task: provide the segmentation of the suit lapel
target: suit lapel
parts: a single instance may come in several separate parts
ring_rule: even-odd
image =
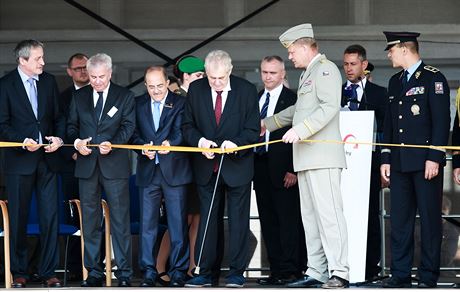
[[[274,113],[278,113],[279,112],[285,108],[285,90],[286,90],[284,86],[283,86],[282,90],[278,98],[277,104],[276,104],[275,108]]]
[[[47,107],[46,103],[47,99],[46,98],[46,94],[44,94],[45,90],[43,87],[43,81],[38,81],[36,82],[37,90],[37,97],[38,101],[37,118],[40,119],[43,115]]]
[[[159,129],[163,128],[166,121],[174,105],[173,103],[173,99],[171,96],[171,92],[168,92],[168,94],[166,98],[160,118],[160,122]]]
[[[147,94],[146,93],[147,98],[144,107],[144,116],[147,120],[148,125],[149,125],[152,132],[155,133],[155,129],[153,120],[153,116],[151,104],[152,100],[150,96]]]
[[[205,85],[203,92],[203,102],[209,117],[209,120],[211,120],[214,127],[215,128],[217,128],[214,109],[212,96],[211,91],[211,89],[209,85],[207,85],[206,87]]]
[[[235,89],[231,89],[233,90],[228,91],[228,93],[224,108],[222,114],[219,126],[223,126],[222,125],[225,121],[232,111],[232,107],[235,105],[237,97],[237,93]]]
[[[18,99],[23,103],[28,110],[31,115],[34,116],[34,113],[30,101],[23,83],[22,84],[22,80],[19,74],[16,69],[16,78],[14,82],[14,85],[15,89],[17,92]]]
[[[107,114],[112,108],[114,105],[117,98],[117,93],[112,84],[109,88],[109,89],[105,103],[103,107],[102,113],[100,118],[99,123],[101,123],[106,119],[108,115]]]

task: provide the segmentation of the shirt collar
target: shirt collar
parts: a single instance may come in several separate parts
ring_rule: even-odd
[[[34,80],[39,81],[39,75],[35,75],[29,76],[21,70],[19,66],[18,65],[17,69],[21,79],[24,84],[29,78],[33,78]]]
[[[230,78],[229,76],[229,80],[227,84],[223,89],[222,91],[224,92],[228,92],[231,91]],[[211,90],[217,94],[215,90],[213,89]]]
[[[417,69],[421,64],[422,62],[422,60],[420,60],[411,66],[406,70],[408,73],[408,78],[409,80],[412,75]]]
[[[108,94],[109,89],[111,84],[111,82],[109,82],[109,84],[106,89],[103,90],[103,97],[106,97]],[[93,87],[93,93],[94,95],[98,95],[98,93]]]
[[[160,101],[159,100],[160,105],[164,105],[169,93],[169,89],[168,91],[164,98]],[[156,101],[151,98],[151,100],[152,106]]]
[[[309,64],[307,66],[306,70],[308,70],[311,65],[318,59],[322,56],[319,52],[315,57],[313,57]]]
[[[280,95],[283,88],[283,84],[282,83],[275,88],[270,91],[266,89],[265,88],[264,95],[266,95],[268,91],[270,93],[270,97],[278,96]]]
[[[367,78],[365,77],[363,77],[362,80],[356,83],[354,84],[356,84],[360,87],[364,87],[365,88],[367,82]],[[347,80],[346,87],[351,87],[349,86],[353,83],[349,80]]]

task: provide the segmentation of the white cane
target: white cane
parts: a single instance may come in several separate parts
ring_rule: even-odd
[[[195,273],[199,275],[200,273],[200,266],[202,254],[206,237],[210,218],[217,188],[221,170],[222,165],[225,154],[222,154],[221,157],[218,169],[216,180],[212,197],[208,214],[207,216],[206,223],[202,240],[198,257],[197,265],[195,269]]]

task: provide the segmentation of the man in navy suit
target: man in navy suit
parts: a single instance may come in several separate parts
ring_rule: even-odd
[[[229,54],[220,50],[209,52],[205,60],[205,70],[208,77],[192,82],[189,88],[184,114],[182,129],[185,141],[190,145],[203,148],[219,147],[223,149],[228,149],[257,142],[260,131],[260,118],[257,94],[255,86],[243,79],[231,75],[233,66]],[[199,257],[201,244],[205,240],[201,258],[197,263],[200,268],[199,276],[193,278],[186,283],[186,287],[200,287],[211,286],[212,270],[218,252],[217,248],[218,226],[217,228],[219,203],[227,197],[227,206],[229,221],[230,270],[226,278],[226,287],[243,287],[245,282],[244,273],[248,260],[248,251],[250,188],[254,172],[253,149],[250,149],[227,155],[223,162],[205,239],[204,234],[207,220],[201,220],[195,254]],[[200,213],[205,217],[209,212],[221,156],[206,151],[202,153],[195,153],[192,157],[192,164],[200,199]]]
[[[171,240],[170,265],[169,275],[171,279],[170,286],[179,287],[184,285],[185,274],[188,268],[189,251],[187,238],[186,187],[192,180],[192,173],[187,154],[179,152],[171,152],[164,150],[156,152],[145,150],[138,157],[136,183],[140,188],[141,200],[141,209],[139,263],[144,275],[141,287],[154,287],[157,275],[154,248],[157,241],[161,199],[165,200],[168,228]],[[133,144],[176,146],[182,144],[181,124],[185,98],[168,91],[169,81],[165,67],[154,66],[147,69],[145,75],[145,83],[148,93],[136,98],[136,130],[132,140]]]
[[[293,162],[292,145],[283,143],[256,147],[255,161],[254,186],[256,195],[261,227],[270,266],[270,277],[258,279],[258,283],[262,285],[283,285],[302,276],[302,272],[306,265],[306,256],[304,234],[300,213],[299,189],[297,183],[297,176],[293,169]],[[297,99],[297,95],[282,84],[285,77],[284,61],[278,56],[268,56],[261,61],[261,77],[264,84],[264,90],[260,92],[259,106],[262,118],[277,113],[294,104]],[[272,132],[267,131],[260,142],[280,140],[289,128],[285,128]]]
[[[6,148],[4,161],[9,207],[11,234],[11,269],[14,279],[13,288],[24,288],[28,279],[27,266],[28,261],[27,250],[26,228],[32,194],[35,190],[37,198],[39,211],[41,252],[38,274],[42,278],[44,287],[61,287],[60,281],[56,278],[55,273],[59,258],[58,245],[58,202],[56,173],[58,169],[58,159],[55,152],[62,144],[61,138],[64,134],[65,124],[59,114],[58,101],[59,94],[54,76],[43,71],[44,64],[44,44],[35,40],[25,40],[18,43],[14,51],[18,67],[0,79],[0,139],[4,141],[20,142],[28,145],[21,148]],[[49,141],[50,145],[41,148],[41,144]]]
[[[384,116],[388,102],[387,92],[385,88],[371,82],[365,75],[365,70],[368,65],[366,50],[360,45],[356,44],[350,46],[345,49],[343,59],[343,68],[347,80],[342,87],[342,107],[347,107],[351,110],[367,110],[374,111],[376,124],[376,142],[382,142]],[[382,185],[380,174],[380,147],[376,146],[372,153],[371,170],[369,201],[368,223],[367,240],[366,265],[365,280],[374,280],[380,271],[379,264],[380,260],[381,244],[379,209],[379,196]]]
[[[93,56],[87,61],[87,68],[90,79],[90,86],[83,87],[75,93],[71,103],[67,126],[67,133],[69,141],[73,143],[79,154],[76,161],[75,176],[79,178],[79,185],[85,246],[84,262],[89,274],[87,279],[81,283],[83,287],[97,287],[102,286],[104,272],[99,264],[102,235],[100,224],[102,216],[101,205],[101,189],[105,191],[110,210],[111,230],[113,241],[113,248],[117,269],[114,273],[118,280],[118,286],[125,287],[130,286],[130,279],[132,275],[130,218],[129,211],[129,192],[128,181],[130,173],[130,164],[127,149],[112,149],[111,144],[128,144],[135,128],[135,104],[133,93],[126,89],[111,82],[112,62],[110,56],[101,53]],[[97,149],[92,149],[86,145],[90,143],[99,145]]]

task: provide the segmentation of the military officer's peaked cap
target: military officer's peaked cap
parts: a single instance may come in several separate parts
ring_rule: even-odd
[[[282,45],[286,48],[287,48],[298,39],[307,37],[310,38],[314,38],[314,34],[313,31],[312,26],[309,22],[305,24],[301,24],[293,27],[284,32],[279,38],[280,41]]]
[[[190,74],[192,73],[199,72],[205,72],[204,63],[202,59],[192,56],[188,56],[179,61],[178,65],[178,69],[182,72]]]
[[[385,49],[385,51],[390,49],[393,46],[399,43],[410,42],[417,42],[417,37],[419,37],[421,33],[413,32],[391,32],[386,31],[382,32],[384,33],[387,39],[387,46]]]

